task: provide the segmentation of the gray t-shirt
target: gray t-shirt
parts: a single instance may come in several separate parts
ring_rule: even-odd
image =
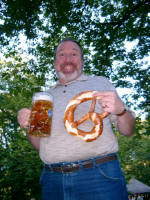
[[[103,131],[100,137],[99,137],[94,141],[90,142],[86,142],[82,140],[75,136],[70,135],[66,130],[64,126],[64,114],[67,103],[75,96],[81,92],[89,90],[107,91],[110,90],[116,91],[113,85],[105,78],[96,76],[92,77],[92,76],[81,75],[78,79],[70,83],[65,85],[61,85],[58,83],[52,88],[48,91],[53,95],[54,99],[53,116],[52,121],[51,134],[49,137],[41,138],[40,143],[40,157],[43,162],[47,164],[62,162],[69,162],[88,159],[89,158],[116,152],[118,151],[118,143],[115,135],[112,130],[111,118],[116,116],[109,116],[103,120]],[[88,101],[83,103],[78,106],[75,112],[75,119],[79,118],[89,111],[90,106],[92,101]],[[82,124],[79,128],[85,131],[90,131],[93,125],[91,121],[88,120]],[[102,111],[101,107],[97,102],[96,106],[95,111],[99,113]]]

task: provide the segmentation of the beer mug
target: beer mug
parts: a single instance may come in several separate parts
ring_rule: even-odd
[[[30,124],[28,132],[28,134],[35,136],[43,137],[51,135],[50,134],[51,130],[52,116],[53,102],[53,98],[51,94],[47,92],[37,92],[39,93],[35,93],[32,99],[32,109],[30,119]]]

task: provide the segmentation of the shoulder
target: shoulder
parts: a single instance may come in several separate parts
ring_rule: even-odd
[[[91,75],[89,76],[88,74],[88,78],[92,80],[96,80],[103,81],[110,82],[106,77],[102,76]]]
[[[56,88],[58,88],[56,87],[60,85],[58,81],[56,82],[54,82],[51,86],[50,84],[49,90],[48,88],[46,92],[50,92],[50,93]]]
[[[105,77],[103,76],[99,76],[91,75],[86,77],[88,77],[87,81],[88,80],[91,84],[99,84],[103,86],[104,88],[108,89],[109,87],[110,90],[114,90],[115,88],[111,82]]]

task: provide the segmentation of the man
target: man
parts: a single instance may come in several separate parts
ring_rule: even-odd
[[[63,39],[56,48],[54,64],[58,78],[59,79],[57,84],[49,90],[54,98],[54,104],[51,134],[49,137],[41,138],[31,136],[27,134],[29,140],[34,147],[39,151],[40,157],[44,164],[44,166],[40,181],[42,186],[42,199],[47,200],[51,199],[56,200],[114,200],[127,200],[128,198],[124,177],[117,158],[118,144],[117,140],[111,128],[111,122],[113,122],[120,133],[126,136],[133,136],[135,119],[130,111],[126,110],[124,104],[118,96],[112,84],[104,77],[96,77],[87,76],[82,73],[83,67],[83,54],[80,45],[75,41],[71,39]],[[95,110],[98,112],[103,111],[111,113],[108,117],[103,120],[103,131],[102,135],[92,142],[87,142],[83,141],[78,138],[67,133],[63,123],[64,112],[68,101],[79,93],[88,90],[95,90],[100,91],[94,95],[101,97],[97,104]],[[18,121],[21,126],[22,127],[27,129],[29,125],[29,118],[31,111],[27,107],[18,112]],[[88,100],[88,102],[81,104],[75,112],[75,118],[78,118],[88,111],[90,103]],[[85,131],[89,131],[93,125],[89,119],[80,127]]]

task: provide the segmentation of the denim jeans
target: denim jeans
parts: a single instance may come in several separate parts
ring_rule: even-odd
[[[120,167],[119,160],[112,160],[112,161],[101,163],[103,164],[94,164],[94,167],[85,169],[82,168],[82,164],[79,170],[69,173],[65,173],[59,172],[47,171],[44,167],[41,177],[40,182],[42,186],[42,200],[128,200],[128,195],[126,189],[126,185],[124,177]]]

